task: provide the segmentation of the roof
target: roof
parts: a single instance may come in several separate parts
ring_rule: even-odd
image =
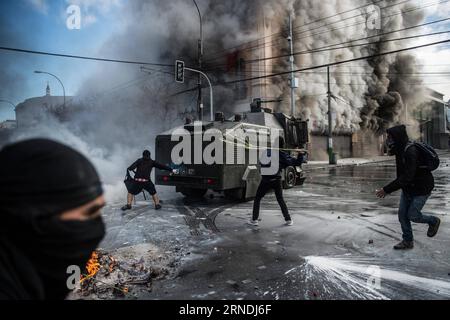
[[[28,99],[21,103],[17,105],[16,110],[25,109],[23,108],[45,107],[53,107],[62,106],[64,103],[64,97],[62,96],[45,96],[41,97],[36,97]],[[66,102],[73,97],[66,96]]]
[[[217,129],[221,131],[227,130],[228,129],[232,129],[237,126],[241,124],[240,122],[224,121],[226,122],[204,122],[203,125],[206,129],[206,130],[211,129]],[[186,129],[186,125],[182,125],[174,128],[162,133],[162,134],[159,135],[171,135],[177,130],[184,130]]]

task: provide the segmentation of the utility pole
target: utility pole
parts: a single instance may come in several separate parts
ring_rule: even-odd
[[[332,165],[336,164],[336,161],[333,150],[333,135],[332,120],[333,122],[332,115],[331,103],[332,95],[331,89],[330,74],[330,68],[328,65],[327,70],[328,96],[328,148],[329,160],[329,164]]]
[[[293,27],[292,14],[289,14],[289,34],[288,39],[290,47],[290,62],[291,74],[290,78],[291,96],[291,117],[295,117],[296,112],[295,97],[295,89],[298,88],[297,79],[298,78],[295,78],[294,68],[295,70],[294,62],[294,58]]]

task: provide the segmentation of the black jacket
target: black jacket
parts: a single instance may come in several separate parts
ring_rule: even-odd
[[[413,145],[407,148],[408,140],[405,126],[400,126],[388,130],[388,132],[393,137],[396,146],[394,152],[396,157],[397,173],[397,179],[384,187],[384,191],[389,194],[397,191],[401,189],[409,195],[414,196],[428,195],[434,190],[434,179],[432,173],[428,170],[419,168],[419,166],[423,161],[423,156],[421,152],[417,147]]]
[[[262,176],[263,179],[281,179],[281,174],[282,170],[287,168],[291,166],[301,166],[304,162],[305,164],[305,156],[300,154],[298,158],[294,158],[285,152],[281,151],[279,151],[279,169],[277,173],[273,175],[267,176]],[[270,164],[266,165],[261,165],[261,167],[266,168],[270,167],[272,165]],[[270,151],[272,150],[268,150],[268,152]]]
[[[130,166],[127,170],[128,172],[132,171],[135,172],[134,178],[137,179],[144,179],[149,180],[151,179],[151,175],[153,168],[157,168],[162,170],[171,171],[173,169],[165,165],[159,163],[151,159],[148,159],[142,158],[140,159],[139,159]]]

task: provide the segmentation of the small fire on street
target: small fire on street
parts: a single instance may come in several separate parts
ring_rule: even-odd
[[[93,252],[85,267],[85,272],[81,278],[79,288],[72,293],[71,299],[94,299],[99,300],[116,298],[131,299],[139,293],[152,291],[153,281],[164,278],[170,274],[169,270],[172,260],[162,254],[157,248],[150,245],[141,245],[139,246],[123,248],[107,252],[101,249]]]
[[[80,282],[81,284],[85,282],[86,280],[91,278],[95,276],[99,271],[101,267],[101,266],[98,259],[99,258],[98,253],[99,252],[94,251],[91,256],[91,257],[86,265],[86,267],[87,275],[81,277]]]

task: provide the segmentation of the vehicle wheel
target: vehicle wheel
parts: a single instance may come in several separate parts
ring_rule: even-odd
[[[236,201],[244,201],[245,199],[245,188],[241,188],[237,189],[225,190],[224,193],[226,199]]]
[[[290,189],[296,187],[297,177],[296,171],[294,167],[287,167],[285,171],[285,178],[283,182],[283,185],[284,189]]]
[[[204,197],[207,192],[207,189],[193,189],[188,188],[184,189],[181,189],[180,191],[185,197],[190,198],[200,198]]]
[[[302,172],[297,178],[297,183],[299,186],[303,186],[306,180],[306,175]]]
[[[307,177],[301,177],[299,180],[298,184],[299,186],[303,186],[305,182],[306,178]]]

